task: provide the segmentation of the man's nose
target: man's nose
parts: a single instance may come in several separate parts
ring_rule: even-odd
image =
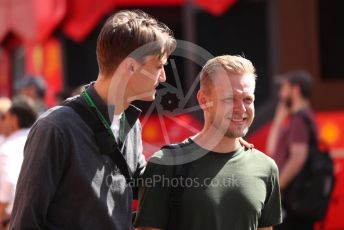
[[[165,71],[166,70],[162,69],[159,76],[159,82],[162,83],[160,82],[165,82],[166,80],[166,76]]]
[[[236,112],[245,112],[246,110],[245,104],[244,101],[240,100],[235,100],[234,105],[233,111]]]

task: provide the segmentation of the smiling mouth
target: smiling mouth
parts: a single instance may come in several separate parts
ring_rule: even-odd
[[[240,122],[244,122],[249,118],[246,117],[242,117],[244,118],[227,118],[233,122],[242,123]]]

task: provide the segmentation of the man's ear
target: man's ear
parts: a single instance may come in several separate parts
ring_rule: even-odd
[[[9,113],[9,117],[10,127],[12,132],[17,130],[20,129],[20,126],[18,117],[16,115]]]
[[[199,90],[197,94],[197,99],[200,106],[202,110],[207,110],[208,106],[207,104],[208,102],[207,96],[205,92],[203,91],[205,90]]]
[[[125,68],[128,73],[132,74],[137,70],[138,66],[139,66],[137,61],[134,59],[130,57],[128,57],[123,60],[124,64],[123,62]]]

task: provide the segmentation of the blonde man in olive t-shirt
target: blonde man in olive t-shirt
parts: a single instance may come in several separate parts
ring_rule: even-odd
[[[247,132],[254,118],[255,69],[250,61],[239,56],[224,55],[209,60],[203,68],[200,77],[200,89],[197,95],[198,101],[204,113],[204,128],[194,136],[177,145],[166,147],[154,154],[146,169],[142,186],[139,207],[135,225],[141,230],[162,229],[194,230],[261,229],[267,230],[281,223],[281,205],[277,166],[273,160],[258,150],[244,148],[239,141]]]

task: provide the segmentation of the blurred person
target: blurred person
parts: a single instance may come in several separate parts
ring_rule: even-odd
[[[139,120],[140,110],[130,104],[135,100],[151,101],[155,99],[156,87],[166,80],[164,65],[176,46],[176,42],[171,31],[167,26],[141,11],[137,10],[131,11],[120,11],[109,17],[102,28],[97,40],[97,46],[96,50],[99,72],[97,80],[86,87],[82,94],[66,102],[66,104],[74,102],[88,114],[100,126],[104,126],[108,132],[115,140],[111,153],[102,152],[97,141],[102,141],[73,107],[61,106],[52,109],[43,114],[30,131],[24,152],[24,160],[18,182],[13,210],[11,218],[11,228],[16,229],[109,229],[126,230],[131,229],[132,223],[131,205],[133,193],[131,187],[118,162],[112,161],[113,157],[123,157],[129,174],[134,178],[142,174],[145,164],[145,160],[142,151],[141,128]]]
[[[46,84],[44,79],[40,76],[25,76],[19,83],[17,87],[17,94],[31,98],[34,102],[35,104],[35,108],[39,115],[43,113],[47,110],[47,106],[45,104],[44,99],[46,91]]]
[[[5,137],[5,133],[3,125],[4,123],[3,121],[5,117],[5,114],[11,106],[11,100],[9,98],[5,97],[0,97],[0,146],[3,141],[4,141]]]
[[[23,157],[23,151],[25,142],[30,128],[36,120],[36,113],[33,107],[33,103],[30,103],[26,98],[15,98],[11,106],[3,116],[3,130],[6,138],[2,145],[0,145],[0,225],[5,226],[8,224],[12,209],[14,198],[16,185],[20,170]]]
[[[56,105],[62,105],[64,101],[70,97],[71,97],[71,90],[67,88],[64,89],[60,91],[55,94]]]
[[[82,94],[82,93],[85,89],[85,85],[81,85],[72,89],[66,88],[63,90],[55,94],[57,104],[59,105],[63,104],[64,101],[70,97],[72,97],[77,96]]]
[[[304,166],[308,156],[309,150],[309,145],[311,130],[317,130],[313,112],[311,108],[310,101],[312,85],[312,79],[309,73],[302,70],[288,72],[282,76],[279,94],[279,99],[272,125],[268,138],[267,151],[275,160],[279,168],[280,174],[280,186],[283,193]],[[286,216],[282,224],[275,229],[313,229],[313,222],[294,217],[291,213],[285,212]],[[313,127],[310,127],[305,120],[304,116],[307,116]],[[285,127],[284,123],[288,117],[288,123]]]
[[[76,96],[81,94],[85,88],[85,86],[83,85],[81,85],[73,89],[71,94],[72,96]]]
[[[209,60],[202,69],[200,76],[200,89],[197,94],[198,101],[204,113],[204,127],[200,132],[181,143],[163,148],[153,155],[147,166],[143,179],[143,186],[140,192],[139,207],[135,224],[138,230],[165,229],[191,230],[260,229],[271,230],[273,226],[281,223],[281,208],[277,166],[272,159],[254,148],[246,148],[240,144],[240,140],[247,132],[254,118],[255,82],[256,78],[255,69],[251,61],[239,56],[224,55]],[[170,161],[170,157],[177,154],[181,157]],[[178,162],[179,159],[188,159],[188,162]],[[188,172],[184,175],[176,175],[177,172]],[[179,179],[179,185],[174,184],[175,179]]]

